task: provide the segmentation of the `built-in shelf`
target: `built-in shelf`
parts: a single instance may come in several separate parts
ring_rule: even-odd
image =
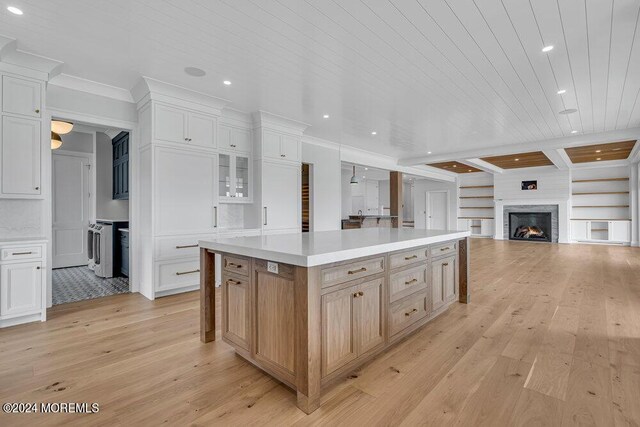
[[[610,192],[586,192],[572,193],[572,195],[599,195],[618,194],[629,194],[629,191],[614,191]]]
[[[495,207],[489,207],[485,206],[481,207],[467,206],[469,207],[459,207],[459,209],[492,209]]]
[[[495,197],[493,196],[461,196],[458,198],[463,199],[492,199]]]
[[[627,208],[630,206],[628,205],[575,205],[572,207],[577,208]]]
[[[604,218],[606,219],[600,218],[571,218],[571,220],[576,221],[631,221],[630,219],[612,218]]]
[[[610,178],[590,179],[574,180],[571,182],[576,183],[597,182],[620,181],[627,181],[630,179],[627,177],[623,177],[621,178]]]
[[[492,185],[478,185],[474,186],[461,186],[458,188],[462,189],[479,188],[494,188],[494,186]]]
[[[458,217],[458,219],[495,219],[492,217]]]

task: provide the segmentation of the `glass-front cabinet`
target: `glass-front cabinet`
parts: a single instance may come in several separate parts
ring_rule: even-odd
[[[252,202],[251,183],[251,159],[249,155],[245,154],[220,153],[219,156],[219,172],[218,185],[219,197],[221,202]]]

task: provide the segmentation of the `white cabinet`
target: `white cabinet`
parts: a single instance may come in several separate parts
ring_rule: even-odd
[[[625,243],[631,241],[630,228],[630,221],[610,221],[608,231],[608,240],[614,242],[621,242]]]
[[[480,229],[480,234],[483,236],[493,236],[494,234],[494,220],[492,219],[483,219],[481,220]]]
[[[301,224],[301,198],[300,194],[301,182],[301,171],[299,165],[292,165],[284,163],[280,163],[264,162],[262,168],[262,189],[263,211],[262,215],[263,223],[263,229],[271,231],[299,229]]]
[[[218,147],[223,150],[229,150],[235,152],[240,152],[249,153],[252,151],[251,146],[251,130],[243,129],[225,125],[220,125],[218,128],[218,132],[219,142]]]
[[[191,234],[213,232],[217,227],[217,199],[214,173],[216,169],[217,156],[213,154],[162,147],[157,147],[155,154],[155,180],[154,184],[155,200],[154,208],[155,222],[155,235]]]
[[[572,240],[579,241],[584,241],[589,240],[590,230],[590,222],[581,220],[571,220],[571,236]]]
[[[301,144],[299,138],[290,135],[282,134],[276,132],[264,130],[263,132],[262,145],[262,153],[263,157],[281,160],[286,160],[299,162],[301,158],[300,149]]]
[[[571,220],[571,237],[573,241],[605,243],[609,242],[614,243],[629,243],[631,240],[630,228],[631,229],[630,221],[618,220],[605,221],[601,220]]]
[[[2,78],[2,110],[4,113],[17,114],[25,116],[40,118],[42,106],[42,87],[40,82],[5,75]]]
[[[0,265],[0,314],[3,318],[36,313],[41,311],[42,303],[42,263],[38,261],[36,262],[26,262]]]
[[[220,153],[219,158],[218,185],[218,194],[221,202],[252,202],[252,161],[250,155],[242,154]]]
[[[0,143],[0,195],[4,197],[16,197],[21,198],[37,196],[41,194],[41,145],[40,138],[42,121],[8,116],[2,116],[2,139]]]
[[[155,105],[154,128],[155,132],[154,136],[156,140],[177,143],[184,143],[205,148],[216,148],[215,136],[216,122],[215,117],[161,104]]]

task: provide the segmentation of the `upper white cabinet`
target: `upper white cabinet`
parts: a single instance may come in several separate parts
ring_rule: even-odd
[[[218,129],[219,142],[218,147],[222,150],[226,150],[250,153],[252,151],[251,134],[250,130],[224,125],[220,125]]]
[[[42,87],[41,82],[4,75],[2,78],[2,111],[5,113],[16,114],[33,117],[41,118],[42,102]]]
[[[0,143],[0,196],[20,198],[37,196],[41,195],[41,121],[10,116],[2,116],[2,139]]]
[[[177,143],[184,143],[205,148],[216,148],[215,134],[216,124],[216,118],[205,114],[197,113],[171,106],[161,104],[157,104],[155,108],[154,127],[156,140]]]
[[[263,167],[262,179],[263,221],[263,229],[269,231],[290,230],[300,228],[301,222],[301,199],[300,195],[301,179],[301,168],[297,165],[264,162]]]
[[[247,154],[220,153],[219,157],[218,188],[219,198],[221,202],[252,202],[252,162],[251,157]]]
[[[262,153],[263,157],[281,160],[285,160],[299,162],[301,159],[301,144],[299,138],[291,135],[282,134],[268,130],[263,130]]]

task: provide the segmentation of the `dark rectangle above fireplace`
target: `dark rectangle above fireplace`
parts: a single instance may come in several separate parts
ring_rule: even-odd
[[[521,240],[543,242],[552,242],[552,217],[550,212],[509,212],[509,240]]]

